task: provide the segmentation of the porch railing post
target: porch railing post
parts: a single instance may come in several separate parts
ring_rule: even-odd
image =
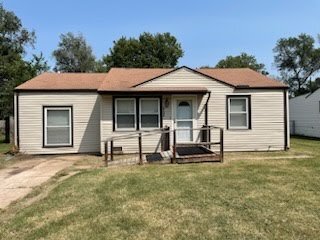
[[[142,165],[143,164],[142,153],[142,137],[140,132],[139,135],[138,139],[139,141],[138,140],[139,144],[139,164]]]
[[[110,160],[113,161],[114,157],[113,146],[114,148],[113,144],[113,140],[111,140],[110,143],[110,154],[111,152],[110,156]]]
[[[173,159],[172,163],[176,163],[176,129],[174,129],[173,132],[173,158],[172,161]]]
[[[161,136],[161,150],[164,151],[170,150],[170,128],[169,126],[165,126],[162,131]]]
[[[207,148],[209,148],[210,150],[211,146],[209,143],[210,141],[209,136],[210,132],[210,128],[207,124],[206,127],[206,141],[208,145],[207,144]]]
[[[220,128],[220,162],[223,163],[224,159],[224,137],[223,135],[224,133],[222,128]]]
[[[105,144],[105,161],[107,167],[108,164],[108,141],[106,141]]]

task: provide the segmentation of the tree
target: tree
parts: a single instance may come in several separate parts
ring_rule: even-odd
[[[21,21],[13,12],[7,11],[0,3],[0,55],[1,53],[0,62],[0,119],[6,116],[12,115],[13,109],[13,91],[16,86],[33,77],[39,72],[43,65],[43,57],[41,54],[41,59],[36,60],[35,57],[30,62],[23,59],[25,52],[25,46],[33,46],[35,39],[35,34],[33,31],[29,31],[23,28]]]
[[[54,69],[55,71],[70,72],[90,72],[94,71],[95,65],[95,57],[93,54],[91,46],[89,46],[85,39],[81,34],[75,35],[69,31],[68,33],[60,35],[60,41],[57,49],[53,51],[53,55],[56,60],[56,65]]]
[[[118,40],[114,42],[114,46],[110,49],[110,53],[102,58],[107,70],[113,67],[142,67],[140,68],[148,67],[169,68],[174,67],[178,64],[178,59],[183,56],[183,51],[180,43],[178,43],[177,39],[169,33],[158,33],[154,35],[149,33],[144,32],[140,35],[138,39],[134,38],[130,38],[122,37]]]
[[[313,37],[309,35],[305,34],[301,34],[296,37],[282,38],[278,41],[274,50],[275,54],[276,54],[274,58],[275,64],[280,73],[283,80],[285,82],[289,85],[290,89],[290,94],[293,96],[297,96],[308,92],[308,88],[307,84],[310,80],[313,75],[320,69],[320,48],[315,48],[315,41]]]
[[[310,81],[308,81],[306,85],[307,85],[306,88],[306,93],[312,93],[318,89],[320,88],[320,79],[319,77],[314,80],[310,79]]]
[[[29,61],[25,61],[21,59],[20,61],[16,61],[12,62],[11,68],[12,72],[9,80],[4,81],[3,85],[0,88],[0,120],[7,116],[13,115],[13,102],[14,88],[19,85],[28,80],[44,72],[49,70],[49,67],[42,54],[39,55],[33,55],[33,58]]]
[[[264,70],[265,66],[265,65],[261,63],[258,63],[256,58],[252,55],[248,55],[247,53],[241,53],[240,55],[236,56],[227,56],[226,58],[219,61],[216,66],[218,68],[249,68],[262,73],[266,75],[269,73]]]
[[[1,56],[0,61],[0,86],[4,84],[4,81],[8,81],[13,77],[10,75],[14,74],[15,69],[14,69],[16,61],[22,61],[22,56],[25,52],[25,46],[29,45],[33,46],[35,39],[35,32],[30,32],[24,28],[23,29],[21,21],[13,12],[7,11],[0,3],[0,52]]]

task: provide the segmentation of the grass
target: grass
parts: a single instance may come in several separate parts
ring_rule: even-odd
[[[9,151],[11,147],[11,145],[6,143],[5,142],[5,137],[1,132],[0,134],[0,154],[3,154]]]
[[[263,160],[263,157],[274,156],[274,153],[247,153],[237,154],[237,161],[227,161],[223,164],[151,165],[85,170],[59,183],[43,198],[26,207],[22,204],[26,199],[0,212],[0,239],[318,239],[320,235],[320,141],[297,138],[293,138],[291,151],[279,154],[283,156],[296,156],[296,158]],[[311,157],[298,158],[300,153]],[[226,158],[235,158],[230,153]]]
[[[6,153],[11,150],[12,145],[10,144],[8,144],[3,141],[5,141],[5,137],[1,132],[0,134],[0,169],[5,167],[7,165],[7,161],[5,156],[5,152]]]

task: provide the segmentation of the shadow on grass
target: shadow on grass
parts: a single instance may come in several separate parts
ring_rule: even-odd
[[[296,139],[309,140],[320,141],[320,138],[315,137],[311,137],[302,135],[290,135],[291,140],[292,139]]]

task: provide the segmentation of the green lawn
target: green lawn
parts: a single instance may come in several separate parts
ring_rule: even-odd
[[[0,154],[3,154],[9,151],[10,149],[10,144],[8,144],[4,143],[5,139],[5,137],[1,132],[0,135]]]
[[[8,152],[11,148],[11,144],[4,143],[5,137],[1,132],[0,134],[0,169],[4,167],[5,166],[7,161],[5,160],[5,156],[4,154]]]
[[[83,171],[59,183],[50,183],[57,186],[45,197],[29,205],[22,205],[25,199],[0,213],[0,239],[320,239],[320,141],[297,138],[292,140],[292,149],[287,153],[280,153],[280,156],[290,156],[295,152],[311,156],[309,157],[271,160],[254,159],[258,156],[263,157],[274,156],[275,154],[262,153],[242,154],[238,154],[239,160],[228,161],[228,155],[225,163],[203,164],[118,167],[120,168],[104,168]],[[231,153],[229,157],[234,157]]]

